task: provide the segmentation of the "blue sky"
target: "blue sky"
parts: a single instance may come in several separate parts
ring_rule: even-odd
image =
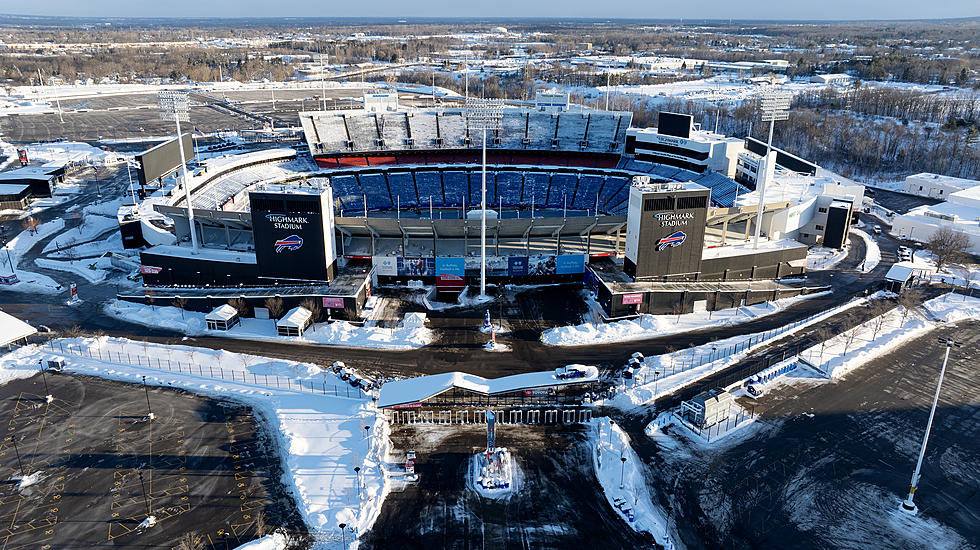
[[[139,0],[35,0],[3,3],[0,12],[33,15],[90,16],[126,16],[257,17],[296,16],[349,17],[386,16],[409,17],[534,17],[646,18],[725,19],[883,19],[969,17],[980,16],[980,3],[976,0],[943,0],[928,2],[917,0],[697,0],[689,2],[653,0],[496,0],[477,2],[470,0],[370,0],[366,2],[342,0],[170,0],[163,2]]]

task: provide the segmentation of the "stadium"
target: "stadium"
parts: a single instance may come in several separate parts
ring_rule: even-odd
[[[539,94],[535,102],[502,106],[499,118],[486,134],[486,262],[481,244],[482,130],[465,106],[402,108],[394,94],[365,94],[361,108],[299,113],[307,148],[262,150],[207,159],[187,174],[191,207],[173,175],[179,166],[177,140],[144,153],[140,159],[141,204],[119,211],[125,244],[141,248],[141,272],[150,297],[179,296],[202,310],[237,296],[256,304],[273,294],[292,302],[315,297],[337,317],[358,318],[373,285],[433,285],[437,297],[451,302],[466,286],[480,286],[482,268],[489,284],[583,283],[592,289],[607,318],[640,313],[716,309],[806,293],[813,289],[777,280],[805,272],[806,246],[788,239],[767,239],[760,246],[750,246],[750,230],[768,222],[794,203],[781,201],[758,207],[736,206],[736,198],[751,191],[727,176],[711,170],[693,172],[682,159],[647,162],[625,152],[632,113],[597,110],[570,104],[566,94]],[[193,153],[185,135],[185,153]]]

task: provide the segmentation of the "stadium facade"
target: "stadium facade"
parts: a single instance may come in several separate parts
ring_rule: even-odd
[[[273,149],[212,159],[188,178],[195,223],[189,224],[183,190],[164,185],[124,217],[129,226],[139,219],[143,282],[155,300],[178,295],[200,310],[239,296],[256,305],[269,296],[282,296],[287,303],[315,297],[337,317],[357,318],[373,285],[423,283],[449,296],[480,279],[481,139],[460,107],[400,109],[390,98],[365,98],[363,108],[300,114],[310,153],[289,149]],[[735,204],[751,190],[705,165],[700,171],[643,160],[628,152],[631,114],[570,105],[562,101],[505,107],[499,130],[489,131],[487,143],[487,279],[492,283],[582,282],[593,290],[607,317],[729,307],[809,292],[806,287],[777,279],[804,274],[807,247],[774,229],[773,221],[795,205],[791,200],[765,204],[763,209]],[[762,245],[753,246],[750,232],[760,223],[766,228]],[[195,252],[189,245],[192,229],[203,246]]]

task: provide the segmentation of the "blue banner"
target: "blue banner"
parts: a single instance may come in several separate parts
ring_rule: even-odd
[[[585,268],[585,254],[573,254],[571,255],[561,255],[556,258],[556,274],[579,274],[584,272]]]
[[[528,258],[524,256],[512,256],[508,258],[508,275],[512,277],[519,276],[526,276],[528,272]]]
[[[437,276],[445,274],[458,276],[461,277],[465,276],[465,258],[461,257],[437,257],[435,260],[435,275]]]

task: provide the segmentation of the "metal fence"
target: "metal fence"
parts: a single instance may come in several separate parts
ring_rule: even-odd
[[[725,421],[719,422],[707,427],[696,426],[674,412],[672,412],[658,420],[658,426],[662,427],[673,422],[682,424],[687,428],[705,439],[709,442],[714,438],[724,435],[734,429],[748,421],[754,420],[757,417],[754,405],[747,411],[741,407],[737,407],[733,414],[730,408],[729,414]]]
[[[296,378],[271,374],[258,374],[208,365],[203,365],[197,362],[176,361],[133,354],[123,351],[114,351],[100,348],[94,351],[88,347],[79,349],[64,345],[62,341],[51,341],[40,344],[41,348],[54,353],[83,357],[165,371],[270,388],[346,398],[362,399],[369,396],[359,388],[347,385],[327,384],[326,379],[327,370],[324,370],[324,380],[320,382],[312,379]]]
[[[496,415],[496,421],[501,424],[527,424],[534,425],[577,424],[591,421],[593,412],[590,408],[569,408],[567,409],[514,409],[494,411]],[[418,409],[414,410],[385,410],[385,418],[393,424],[486,424],[486,409],[459,409],[425,410]]]

